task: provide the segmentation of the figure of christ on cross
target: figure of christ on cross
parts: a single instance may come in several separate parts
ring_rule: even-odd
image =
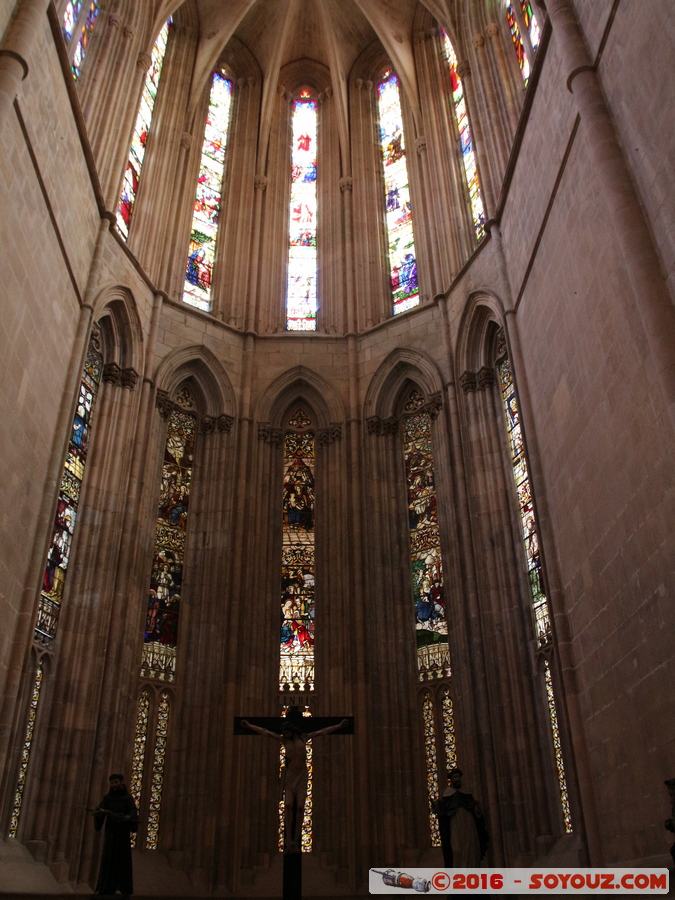
[[[265,719],[265,724],[273,724],[280,728],[279,733],[244,719],[235,720],[235,733],[240,728],[275,739],[284,745],[285,757],[282,779],[282,787],[284,791],[284,853],[299,853],[301,849],[301,837],[308,783],[307,750],[307,741],[319,736],[331,734],[338,731],[353,732],[352,719],[344,718],[334,724],[324,724],[326,720],[318,720],[304,719],[300,716],[298,707],[291,707],[288,716],[277,719]],[[305,732],[300,725],[310,723],[324,726],[312,732]]]

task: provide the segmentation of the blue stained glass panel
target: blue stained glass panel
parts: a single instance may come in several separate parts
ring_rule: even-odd
[[[394,315],[419,304],[418,277],[406,156],[398,78],[391,70],[387,70],[378,86],[378,103],[381,147],[384,173],[389,264]]]
[[[232,83],[216,70],[213,74],[195,201],[183,296],[184,301],[206,311],[210,306],[212,275],[215,256],[230,114],[232,93]]]

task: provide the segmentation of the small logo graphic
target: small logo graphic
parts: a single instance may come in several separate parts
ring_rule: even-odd
[[[422,878],[418,878],[390,869],[383,872],[378,870],[372,869],[373,872],[382,876],[384,884],[390,886],[404,888],[426,893],[430,891],[430,884],[429,880]]]

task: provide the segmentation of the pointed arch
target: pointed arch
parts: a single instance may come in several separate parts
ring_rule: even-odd
[[[173,352],[163,360],[156,372],[155,383],[158,390],[165,391],[171,399],[188,379],[195,388],[195,397],[201,415],[217,417],[223,413],[234,417],[236,409],[235,393],[231,381],[219,360],[208,348],[202,345],[192,345]]]
[[[113,285],[102,288],[94,302],[94,319],[102,330],[104,363],[115,363],[123,370],[129,370],[140,374],[143,363],[143,332],[135,298],[131,290],[123,285]]]
[[[504,307],[499,297],[493,293],[482,290],[472,293],[468,298],[462,315],[458,332],[455,360],[455,367],[458,376],[467,371],[476,373],[484,366],[492,366],[493,362],[487,350],[492,344],[495,328],[504,326]]]
[[[286,414],[295,402],[304,402],[315,416],[317,428],[328,428],[329,425],[343,422],[345,417],[343,402],[330,383],[317,373],[307,367],[300,365],[284,373],[268,386],[261,396],[256,408],[256,419],[261,422],[268,422],[274,428],[282,428]]]
[[[417,384],[428,398],[441,392],[444,385],[440,371],[432,359],[419,351],[405,348],[396,348],[387,357],[377,370],[368,387],[364,407],[364,415],[366,419],[376,415],[385,420],[397,414],[400,397],[408,381]]]

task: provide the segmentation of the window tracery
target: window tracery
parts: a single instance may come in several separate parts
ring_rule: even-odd
[[[289,215],[289,243],[287,289],[287,329],[295,331],[316,331],[317,295],[317,103],[308,89],[303,89],[292,105],[291,191]]]
[[[99,0],[68,0],[64,10],[61,29],[66,45],[73,75],[76,80],[80,77],[84,61],[99,13]]]
[[[478,173],[467,109],[462,82],[458,72],[458,64],[455,52],[447,34],[443,30],[442,41],[450,75],[453,108],[459,134],[460,148],[471,211],[476,236],[479,240],[484,236],[485,226],[485,216],[478,177]]]
[[[384,181],[388,254],[394,315],[419,305],[419,289],[408,172],[398,76],[388,67],[384,72],[377,88],[380,142],[382,155]]]
[[[227,79],[222,71],[216,70],[212,75],[210,95],[204,134],[187,261],[183,301],[208,312],[210,303],[213,267],[215,258],[222,190],[226,161],[226,153],[232,98],[232,82]]]
[[[142,167],[144,161],[147,142],[151,127],[154,108],[172,20],[169,18],[160,31],[153,46],[144,82],[140,105],[135,122],[131,146],[125,169],[122,188],[119,200],[116,219],[117,227],[124,238],[128,239],[132,215],[140,181]]]
[[[524,547],[537,648],[544,654],[551,649],[553,639],[549,603],[546,592],[539,537],[539,529],[534,505],[516,392],[510,362],[503,348],[501,359],[497,365],[513,474],[517,493],[522,542]],[[559,793],[565,831],[569,833],[573,830],[552,675],[549,660],[544,656],[544,679],[549,719],[559,786]]]
[[[282,501],[283,516],[282,539],[281,616],[279,689],[283,691],[314,691],[314,500],[315,437],[310,416],[299,407],[288,421],[288,430],[284,438],[284,475]]]
[[[528,84],[535,53],[540,40],[540,31],[536,16],[533,11],[530,0],[514,0],[513,3],[506,1],[506,17],[524,84]]]

